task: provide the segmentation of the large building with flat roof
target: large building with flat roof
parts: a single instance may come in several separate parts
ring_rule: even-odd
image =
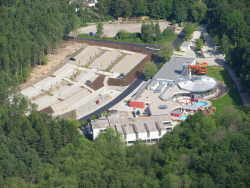
[[[195,62],[195,58],[190,58],[173,56],[170,60],[171,61],[166,62],[153,78],[150,84],[149,83],[149,88],[153,90],[159,89],[162,90],[159,88],[164,88],[164,85],[168,85],[168,84],[188,79],[190,75],[186,68],[189,65],[193,65],[197,62]]]
[[[153,78],[153,80],[164,80],[175,81],[186,77],[187,76],[189,75],[185,74],[185,70],[184,66],[190,65],[194,65],[195,63],[195,58],[191,58],[174,56],[169,60],[171,61],[166,62],[159,71]]]
[[[192,76],[191,71],[188,67],[190,65],[195,65],[196,63],[195,58],[188,57],[183,57],[173,56],[170,61],[165,63],[163,66],[153,78],[149,84],[148,89],[160,94],[160,99],[167,101],[171,99],[176,95],[188,95],[186,94],[194,95],[198,97],[213,96],[217,91],[217,82],[213,78],[206,76]]]
[[[173,127],[168,117],[153,117],[149,118],[145,117],[134,118],[128,117],[122,117],[121,113],[116,115],[118,116],[111,115],[113,116],[105,117],[91,121],[90,125],[91,125],[93,139],[95,140],[101,132],[102,132],[109,128],[113,128],[117,133],[119,133],[124,140],[127,144],[132,144],[136,142],[137,141],[142,141],[146,143],[153,143],[158,142],[161,137],[166,133],[172,131]]]

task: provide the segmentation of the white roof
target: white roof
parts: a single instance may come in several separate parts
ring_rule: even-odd
[[[179,82],[178,84],[180,88],[191,92],[203,92],[211,90],[215,88],[217,83],[216,82],[213,78],[205,76],[200,76],[202,77],[195,77],[190,80]]]

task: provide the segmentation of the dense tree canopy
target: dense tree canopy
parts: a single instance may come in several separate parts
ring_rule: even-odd
[[[226,54],[226,58],[231,65],[236,71],[246,88],[250,88],[250,34],[250,21],[249,17],[250,7],[250,1],[246,0],[233,1],[229,0],[207,0],[208,9],[206,21],[210,32],[219,39],[219,43],[222,47],[222,49]]]
[[[143,16],[147,15],[153,18],[174,19],[178,22],[184,21],[188,19],[188,20],[193,21],[202,21],[206,14],[207,6],[203,1],[197,0],[99,0],[97,6],[102,14],[108,14],[115,17],[126,17]]]
[[[29,73],[32,66],[42,63],[43,56],[53,50],[67,33],[72,30],[77,23],[78,20],[72,7],[70,7],[67,1],[57,0],[49,1],[51,0],[28,0],[24,1],[12,0],[0,0],[0,70],[7,72],[12,76],[14,75],[16,79],[21,81],[25,79]]]
[[[152,62],[146,62],[145,64],[145,68],[144,73],[143,73],[146,80],[148,80],[152,78],[158,71],[158,67]]]
[[[139,143],[127,148],[118,135],[111,129],[100,135],[95,142],[87,140],[77,129],[78,122],[66,120],[54,119],[45,114],[33,111],[27,116],[27,104],[20,96],[13,95],[12,103],[7,103],[0,106],[0,187],[73,187],[118,187],[155,187],[246,187],[250,187],[249,180],[250,166],[249,162],[250,154],[249,148],[250,144],[250,121],[249,106],[244,108],[245,113],[228,108],[227,112],[220,117],[206,116],[199,114],[193,116],[179,126],[175,128],[173,132],[164,136],[159,144],[150,146]]]

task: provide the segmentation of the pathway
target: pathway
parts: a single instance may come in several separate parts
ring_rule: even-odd
[[[232,68],[226,63],[224,55],[219,53],[216,49],[215,46],[212,41],[211,37],[208,34],[206,44],[207,42],[207,46],[204,47],[205,50],[204,53],[206,57],[204,58],[197,58],[198,63],[199,62],[203,61],[208,62],[208,66],[222,66],[228,73],[232,79],[237,88],[238,91],[243,105],[250,104],[250,97],[248,93],[244,91],[244,90],[241,85],[239,78],[236,75]]]
[[[225,63],[224,62],[224,67],[227,71],[234,82],[240,95],[242,102],[243,105],[247,105],[250,104],[250,97],[248,93],[244,91],[244,88],[243,90],[240,82],[240,81],[230,66]]]

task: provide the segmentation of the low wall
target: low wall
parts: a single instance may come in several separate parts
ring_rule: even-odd
[[[140,46],[136,44],[128,44],[120,42],[110,41],[106,40],[90,39],[81,39],[77,38],[75,39],[72,37],[68,37],[69,42],[70,41],[73,41],[83,43],[87,43],[88,45],[99,46],[111,48],[120,49],[130,51],[132,51],[145,54],[151,56],[153,54],[150,51],[142,47],[138,47]]]
[[[103,87],[104,86],[104,82],[103,84],[105,77],[104,75],[100,75],[89,85],[92,89],[97,90]]]

